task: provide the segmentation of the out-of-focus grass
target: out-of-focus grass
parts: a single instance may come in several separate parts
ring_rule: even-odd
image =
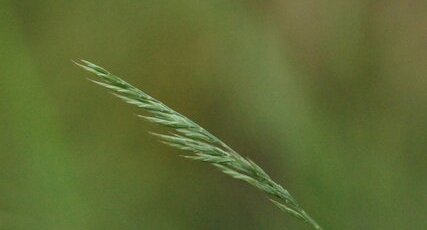
[[[7,4],[2,4],[0,25],[1,47],[0,65],[2,70],[1,82],[2,88],[1,98],[2,116],[1,149],[0,218],[0,229],[69,229],[82,228],[86,217],[84,203],[82,203],[75,177],[75,171],[73,159],[71,153],[67,147],[70,144],[61,133],[61,126],[57,118],[56,108],[52,103],[49,93],[50,83],[42,81],[29,52],[21,28],[16,26],[17,19]]]

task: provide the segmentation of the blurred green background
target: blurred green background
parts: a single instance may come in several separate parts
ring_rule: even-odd
[[[85,79],[91,75],[71,64],[70,59],[83,58],[105,67],[191,118],[258,163],[293,194],[305,209],[326,229],[427,229],[427,0],[352,1],[332,0],[309,1],[273,0],[176,0],[68,1],[48,0],[16,1],[0,0],[0,230],[41,229],[64,230],[87,229],[311,229],[276,209],[260,192],[241,182],[233,180],[207,165],[177,157],[180,152],[161,144],[146,132],[157,128],[135,117],[138,110],[121,102]]]

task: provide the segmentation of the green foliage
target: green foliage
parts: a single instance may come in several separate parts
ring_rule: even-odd
[[[113,94],[122,99],[128,103],[144,109],[149,112],[150,116],[139,116],[151,122],[170,128],[170,134],[151,133],[161,139],[163,143],[167,144],[176,148],[190,152],[190,154],[184,155],[184,157],[209,163],[213,165],[225,173],[236,179],[243,180],[264,192],[268,195],[273,203],[282,210],[301,220],[310,224],[316,229],[322,229],[300,206],[287,190],[272,180],[268,174],[260,167],[248,158],[244,158],[226,144],[203,128],[191,120],[177,112],[116,76],[104,69],[87,61],[82,60],[82,63],[76,63],[77,65],[101,78],[101,81],[92,81],[113,91]]]

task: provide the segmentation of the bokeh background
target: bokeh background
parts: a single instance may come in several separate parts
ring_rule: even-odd
[[[279,211],[258,191],[243,183],[229,178],[208,165],[177,157],[180,152],[161,144],[146,132],[157,128],[133,116],[138,110],[121,102],[85,79],[91,75],[71,64],[71,59],[83,58],[105,67],[193,119],[228,143],[239,152],[257,162],[290,191],[310,214],[327,229],[427,229],[427,1],[379,0],[375,1],[309,0],[202,0],[137,0],[69,1],[47,0],[17,1],[0,0],[0,230],[151,229],[307,229],[311,228]]]

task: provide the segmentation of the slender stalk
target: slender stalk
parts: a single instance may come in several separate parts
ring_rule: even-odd
[[[311,225],[314,229],[321,230],[319,224],[305,212],[287,190],[272,180],[268,174],[260,167],[248,158],[244,158],[230,147],[215,136],[191,120],[175,111],[154,98],[145,93],[104,69],[87,61],[82,60],[81,63],[75,63],[84,69],[97,75],[101,81],[90,80],[111,90],[118,97],[122,99],[126,102],[142,108],[148,112],[150,116],[139,116],[151,122],[170,128],[170,133],[164,134],[152,133],[160,138],[163,143],[188,152],[184,157],[209,163],[234,178],[245,181],[267,194],[273,204],[282,210],[303,221]]]

